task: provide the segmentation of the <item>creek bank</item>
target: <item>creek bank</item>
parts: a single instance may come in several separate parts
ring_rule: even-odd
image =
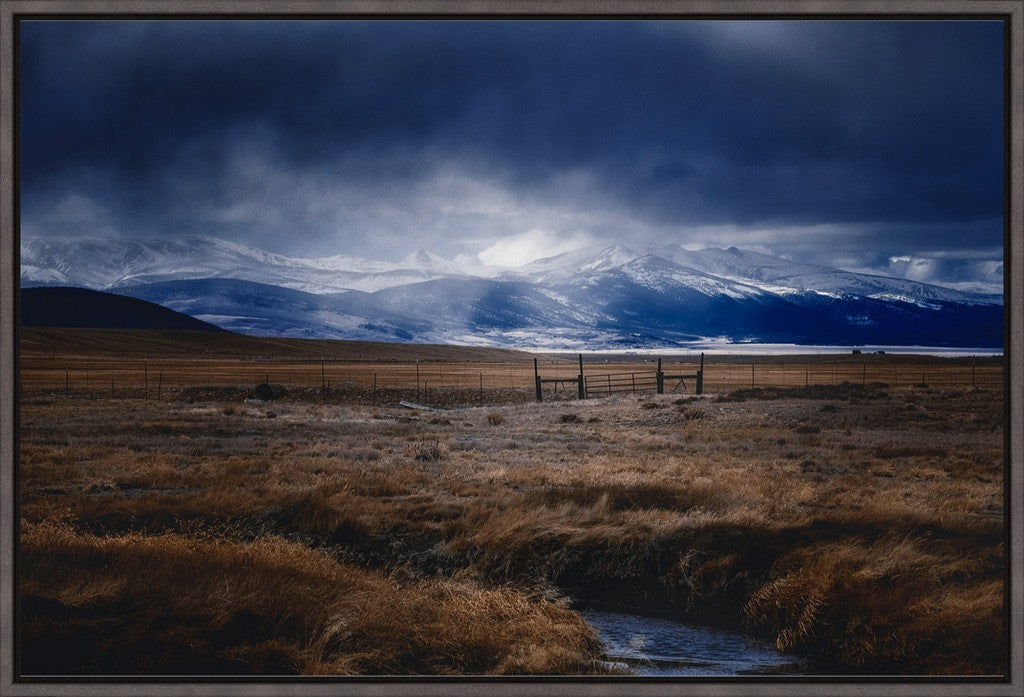
[[[453,544],[440,535],[392,530],[386,537],[366,536],[347,529],[344,544],[333,549],[345,559],[365,566],[405,570],[415,576],[450,576],[467,568],[475,570],[488,584],[516,586],[537,597],[569,599],[572,607],[582,614],[597,613],[601,617],[641,618],[632,621],[650,624],[655,636],[671,641],[670,627],[686,627],[703,637],[731,637],[732,647],[748,642],[757,656],[746,670],[764,674],[836,670],[837,665],[821,655],[767,659],[757,651],[776,656],[774,634],[768,626],[752,626],[742,611],[753,593],[770,580],[773,563],[795,536],[792,531],[773,536],[757,531],[717,530],[682,539],[654,539],[642,545],[618,546],[606,543],[583,546],[563,545],[556,539],[524,549],[485,549]],[[612,623],[619,629],[630,624],[624,619]],[[671,660],[681,664],[684,660],[673,654]],[[664,668],[671,672],[680,666]]]
[[[764,589],[789,583],[793,568],[814,568],[814,559],[838,548],[868,555],[872,544],[890,537],[880,524],[861,521],[855,524],[824,520],[808,521],[799,526],[768,529],[715,525],[647,537],[626,532],[612,539],[543,528],[506,538],[476,539],[472,531],[476,521],[465,521],[453,511],[450,519],[436,519],[428,529],[420,517],[377,525],[333,507],[320,496],[311,495],[264,513],[222,517],[207,511],[184,515],[178,497],[166,497],[168,504],[129,518],[121,511],[110,510],[90,521],[102,535],[121,530],[171,530],[240,539],[281,534],[292,541],[327,550],[342,561],[415,577],[450,577],[467,570],[488,586],[512,586],[534,598],[572,598],[578,606],[605,609],[737,631],[772,644],[803,617],[807,595],[799,584],[778,604],[766,605],[762,597],[757,618],[744,612]],[[876,634],[880,628],[900,641],[902,625],[895,624],[887,608],[871,604],[894,596],[887,577],[864,581],[847,574],[834,577],[838,586],[830,597],[852,598],[848,605],[824,604],[807,635],[789,643],[792,650],[807,658],[809,674],[920,674],[931,672],[957,643],[956,638],[933,634],[915,652],[880,650],[869,656],[850,651],[852,632]],[[953,531],[934,528],[927,544],[947,546]],[[907,603],[921,592],[918,585],[905,587]],[[978,656],[994,655],[988,644],[977,644]],[[968,637],[982,636],[969,626],[961,633]]]
[[[588,609],[579,613],[597,632],[611,664],[615,667],[624,667],[636,675],[654,677],[720,677],[766,675],[803,675],[808,669],[807,661],[778,652],[769,644],[752,639],[742,634],[713,627],[689,625],[661,618]]]

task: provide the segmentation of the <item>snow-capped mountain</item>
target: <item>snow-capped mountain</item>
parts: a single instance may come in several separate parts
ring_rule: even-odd
[[[548,284],[560,282],[582,273],[606,271],[635,260],[643,255],[618,244],[605,247],[588,247],[533,261],[525,265],[500,274],[500,278],[508,280],[522,280],[540,284]]]
[[[667,250],[667,256],[677,263],[719,277],[742,281],[778,294],[808,292],[837,296],[856,296],[917,302],[937,301],[979,303],[1001,303],[1001,297],[965,292],[930,284],[882,276],[851,272],[822,266],[799,263],[731,247],[727,249],[704,249],[693,253],[679,248]]]
[[[348,256],[334,256],[316,259],[295,258],[251,248],[216,238],[190,237],[179,242],[106,240],[82,238],[65,240],[28,239],[21,246],[21,280],[23,286],[55,284],[110,290],[156,282],[205,278],[229,278],[261,282],[314,293],[331,293],[352,290],[370,291],[449,276],[462,276],[466,274],[457,264],[425,251],[419,251],[396,263],[374,261]]]
[[[393,264],[342,256],[313,259],[286,257],[219,240],[192,238],[180,242],[64,241],[27,240],[22,247],[22,285],[72,285],[108,290],[154,302],[233,331],[264,335],[461,343],[529,347],[649,347],[682,344],[700,339],[827,344],[877,344],[1001,346],[1003,337],[1002,296],[967,292],[911,281],[809,265],[733,248],[689,251],[673,245],[632,249],[619,245],[576,250],[513,269],[468,267],[421,249]]]

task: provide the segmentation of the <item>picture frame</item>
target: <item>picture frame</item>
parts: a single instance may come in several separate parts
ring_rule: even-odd
[[[591,697],[607,695],[818,695],[1019,695],[1024,688],[1024,524],[1024,300],[1024,79],[1024,0],[866,0],[636,0],[494,0],[353,0],[288,1],[280,0],[3,0],[0,10],[0,268],[0,516],[0,695],[248,695],[489,695],[577,695]],[[601,678],[487,678],[468,676],[445,678],[271,678],[256,680],[176,677],[139,681],[81,676],[52,681],[24,680],[17,673],[16,594],[18,407],[19,208],[17,122],[17,23],[27,18],[64,16],[131,18],[215,17],[334,18],[470,18],[486,21],[512,17],[536,19],[589,18],[611,21],[629,18],[830,18],[850,20],[880,18],[1000,18],[1005,22],[1008,51],[1006,63],[1007,204],[1005,208],[1006,318],[1006,516],[1010,569],[1007,621],[1011,628],[1010,675],[1004,680],[960,678],[861,678],[821,677],[709,679]]]

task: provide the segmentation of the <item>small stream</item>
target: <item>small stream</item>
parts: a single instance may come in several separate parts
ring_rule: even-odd
[[[637,675],[646,676],[722,676],[800,674],[807,667],[799,658],[778,652],[773,646],[730,631],[688,625],[669,620],[622,613],[598,611],[582,611],[582,615],[596,630],[612,663]]]

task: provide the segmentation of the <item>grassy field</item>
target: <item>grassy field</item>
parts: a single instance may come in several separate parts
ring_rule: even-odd
[[[249,390],[259,382],[275,382],[326,401],[385,403],[403,398],[438,402],[443,406],[517,402],[534,397],[534,358],[542,378],[573,378],[580,372],[576,354],[532,354],[504,349],[282,339],[268,339],[200,332],[30,329],[23,330],[20,368],[23,388],[28,392],[53,391],[111,397],[162,397],[188,388],[231,387]],[[891,386],[1002,387],[1002,357],[959,358],[895,355],[822,355],[790,356],[711,355],[705,367],[704,390],[718,392],[747,387],[886,383]],[[584,370],[593,396],[605,396],[605,376],[614,374],[615,392],[627,391],[630,383],[651,385],[658,358],[629,355],[586,354]],[[698,368],[699,354],[686,357],[666,357],[662,369],[668,375],[693,375]],[[679,395],[692,394],[697,386],[694,379],[666,379],[664,391]],[[568,399],[577,396],[574,384],[544,385],[545,399]]]
[[[707,364],[706,393],[626,394],[597,399],[532,401],[532,359],[524,354],[454,355],[444,348],[420,364],[420,397],[459,408],[416,412],[396,405],[415,394],[415,384],[386,384],[383,363],[334,354],[357,377],[317,390],[321,362],[308,353],[314,384],[273,403],[245,401],[259,375],[220,370],[247,362],[237,355],[147,357],[148,366],[178,365],[183,378],[140,393],[50,384],[55,374],[105,362],[115,373],[144,352],[117,356],[36,335],[22,354],[20,509],[20,573],[23,670],[30,673],[582,674],[608,671],[595,635],[574,610],[584,606],[622,609],[738,628],[806,657],[824,673],[990,674],[1004,671],[1003,395],[998,361],[971,363],[893,356],[755,359],[755,388],[749,384],[751,358]],[[573,375],[573,361],[545,356],[546,368]],[[429,384],[433,372],[464,376],[468,384]],[[301,366],[267,345],[261,359]],[[775,386],[756,386],[776,370],[794,377]],[[377,389],[364,383],[367,371],[379,373]],[[822,382],[803,381],[812,367],[820,370]],[[478,376],[486,371],[482,406]]]

